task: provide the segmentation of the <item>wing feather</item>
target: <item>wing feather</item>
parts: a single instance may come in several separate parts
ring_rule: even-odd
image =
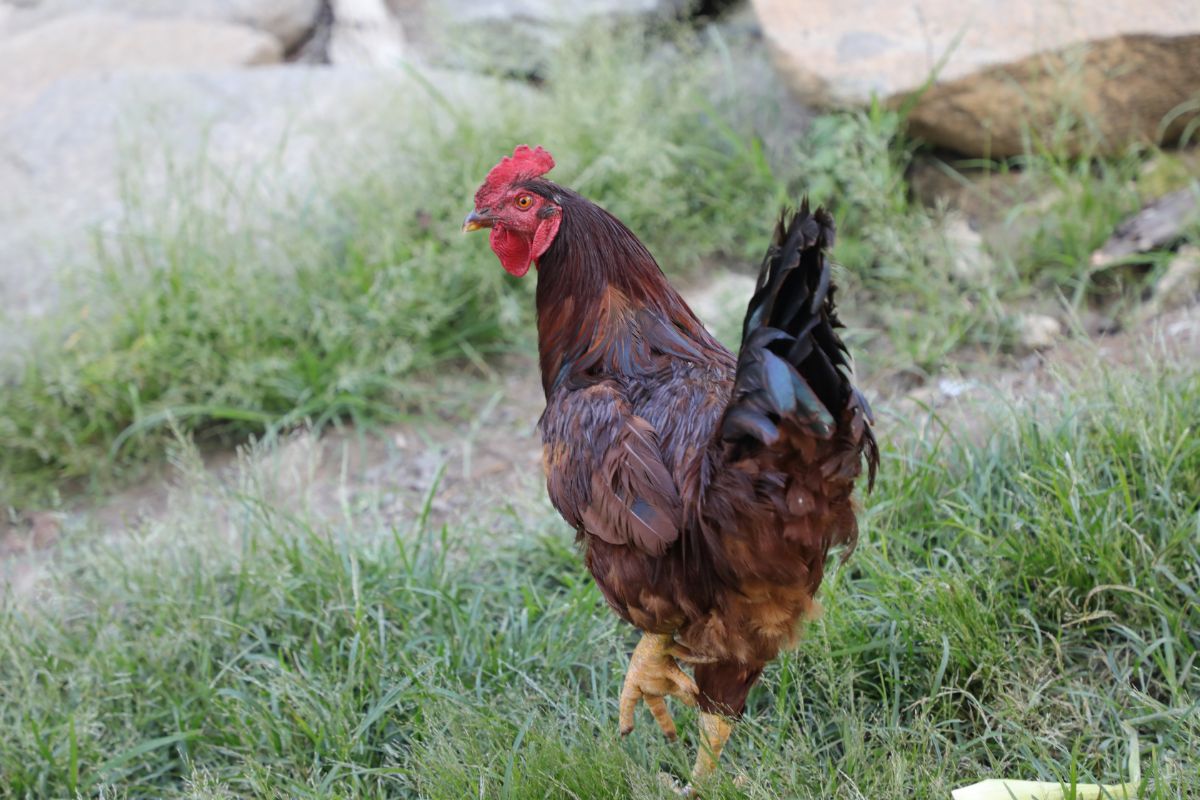
[[[563,392],[550,400],[542,424],[547,484],[551,499],[562,515],[580,532],[596,536],[609,544],[631,546],[653,556],[661,556],[679,537],[682,524],[682,501],[671,473],[663,462],[657,433],[650,423],[630,411],[627,403],[612,386],[601,384],[583,389]],[[587,436],[572,435],[575,420],[588,419]]]

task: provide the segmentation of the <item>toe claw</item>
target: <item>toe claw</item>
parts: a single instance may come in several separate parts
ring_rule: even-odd
[[[681,699],[694,701],[699,693],[698,687],[692,679],[681,672],[676,681],[676,685],[679,691],[679,696]]]
[[[647,695],[645,699],[648,708],[651,712],[665,737],[670,741],[677,741],[677,730],[671,714],[663,697]]]

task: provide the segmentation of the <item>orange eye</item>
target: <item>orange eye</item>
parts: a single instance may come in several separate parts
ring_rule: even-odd
[[[532,206],[533,202],[532,197],[528,195],[521,195],[516,200],[517,207],[521,209],[527,209]]]

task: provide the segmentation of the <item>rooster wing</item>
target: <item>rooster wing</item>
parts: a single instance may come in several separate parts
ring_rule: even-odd
[[[682,504],[675,482],[663,462],[657,432],[645,419],[633,413],[619,389],[607,381],[577,391],[557,393],[543,419],[543,462],[550,499],[570,525],[589,532],[611,545],[630,545],[650,556],[659,557],[680,537]]]

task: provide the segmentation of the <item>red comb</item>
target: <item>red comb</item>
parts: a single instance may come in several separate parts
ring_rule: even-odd
[[[512,156],[504,158],[490,170],[477,194],[477,206],[484,195],[499,190],[518,181],[527,180],[541,176],[553,169],[555,163],[552,155],[540,146],[532,149],[526,145],[520,145],[515,148]]]

